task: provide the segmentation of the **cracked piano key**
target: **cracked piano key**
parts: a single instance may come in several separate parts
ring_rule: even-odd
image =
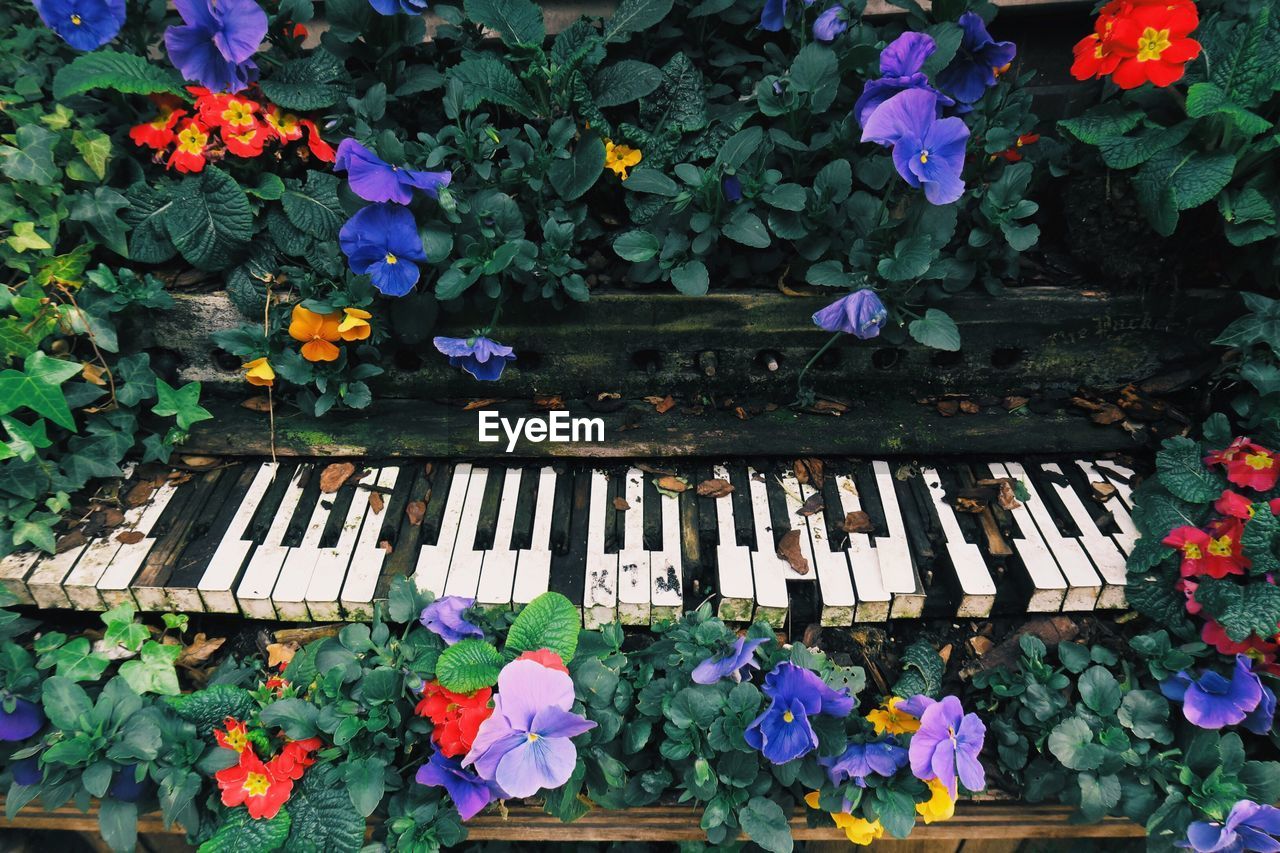
[[[301,539],[297,545],[289,548],[271,595],[273,605],[279,618],[288,621],[306,621],[310,616],[306,603],[306,594],[321,553],[320,543],[333,507],[333,500],[319,491],[317,482],[315,492],[304,494],[303,506],[311,506],[311,512]],[[311,478],[318,481],[318,477]]]
[[[659,494],[656,498],[660,513],[661,546],[656,550],[650,551],[651,583],[651,623],[679,618],[684,608],[683,590],[684,576],[680,535],[680,506],[678,497]]]
[[[824,506],[806,517],[797,516],[806,529],[802,536],[807,535],[810,540],[813,557],[813,569],[817,579],[821,600],[820,623],[825,626],[849,626],[853,624],[856,611],[856,600],[847,554],[842,550],[833,549],[827,519],[826,495],[811,484],[798,484],[800,505],[805,505],[815,494],[823,496]],[[840,508],[838,504],[833,509],[837,514]]]
[[[873,540],[885,587],[892,597],[890,616],[894,618],[918,618],[923,612],[925,593],[914,562],[892,472],[888,463],[882,460],[873,460],[868,473],[864,467],[861,472],[868,486],[860,490],[865,511],[873,515],[879,513],[877,528],[887,530],[887,535],[876,535]]]
[[[645,474],[639,468],[629,467],[623,476],[622,495],[629,508],[621,513],[621,535],[618,553],[618,617],[623,624],[646,625],[650,623],[651,607],[651,576],[650,553],[644,547],[644,517],[646,501]]]
[[[267,462],[259,465],[248,488],[227,525],[224,533],[208,560],[207,567],[196,586],[207,612],[234,613],[239,612],[232,590],[247,556],[255,546],[255,540],[251,535],[251,524],[263,504],[267,499],[282,470],[277,462]]]
[[[205,509],[196,520],[189,537],[171,559],[172,567],[164,587],[167,608],[179,612],[201,612],[205,610],[198,586],[208,567],[209,561],[244,499],[256,475],[259,465],[252,463],[236,463],[226,467],[207,501]]]
[[[979,547],[967,541],[953,508],[945,500],[945,488],[936,469],[925,467],[920,472],[937,517],[959,595],[956,604],[956,617],[984,617],[990,615],[996,596],[996,587]]]
[[[605,530],[608,518],[615,512],[609,504],[609,475],[604,471],[594,467],[590,472],[590,491],[582,605],[585,627],[593,629],[612,623],[617,615],[618,554],[607,552],[605,546]]]
[[[1030,594],[1026,606],[1026,612],[1057,612],[1062,610],[1067,595],[1067,582],[1051,552],[1042,537],[1026,505],[1023,504],[1007,512],[1014,523],[1020,536],[1013,539],[1013,545],[1029,583]],[[1013,477],[1000,463],[992,463],[988,466],[992,478]]]
[[[485,500],[488,489],[490,469],[486,467],[473,467],[467,486],[467,492],[452,553],[448,558],[447,574],[443,587],[443,595],[475,599],[485,552],[477,547],[477,536],[482,519]]]
[[[552,550],[548,583],[550,590],[560,593],[580,610],[584,600],[584,586],[586,571],[587,538],[592,480],[589,470],[579,468],[559,473],[556,503],[556,516],[552,523]]]
[[[751,550],[751,559],[756,598],[757,618],[763,618],[775,628],[781,627],[787,615],[789,603],[786,585],[787,573],[792,570],[785,560],[777,556],[777,543],[772,528],[772,517],[769,509],[765,478],[749,465],[746,470],[746,484],[750,502],[751,514],[750,521],[754,535],[754,546]]]
[[[752,568],[749,548],[738,543],[737,526],[734,502],[729,494],[723,497],[706,499],[714,502],[714,512],[716,520],[717,542],[715,550],[717,571],[717,587],[720,597],[717,613],[720,619],[727,621],[748,622],[752,619],[755,601]],[[714,479],[730,481],[730,473],[724,465],[715,465],[712,470]]]
[[[342,587],[355,553],[362,525],[369,512],[370,488],[377,485],[381,470],[375,467],[365,470],[355,486],[344,486],[343,490],[351,490],[344,507],[342,501],[335,501],[330,514],[330,527],[335,517],[340,520],[337,540],[333,545],[321,548],[304,595],[304,602],[312,621],[333,621],[341,618],[340,596]]]
[[[850,474],[829,471],[827,481],[824,486],[831,510],[827,516],[829,541],[836,543],[845,542],[843,551],[849,562],[856,603],[855,622],[881,622],[889,620],[892,598],[885,585],[877,551],[872,545],[871,537],[864,533],[848,533],[843,530],[843,523],[849,514],[864,512],[855,480]]]
[[[344,615],[351,620],[366,620],[372,618],[374,601],[385,575],[384,566],[387,561],[387,554],[383,546],[384,520],[369,507],[366,512],[353,548],[338,602]],[[394,466],[387,466],[378,471],[376,487],[381,490],[394,490],[402,478],[414,481],[416,474]]]
[[[1071,517],[1080,532],[1079,541],[1101,575],[1105,583],[1097,602],[1098,608],[1115,609],[1126,607],[1125,592],[1127,581],[1125,557],[1115,541],[1101,532],[1080,496],[1076,493],[1061,466],[1056,463],[1042,463],[1041,469],[1052,477],[1049,481],[1066,511]]]

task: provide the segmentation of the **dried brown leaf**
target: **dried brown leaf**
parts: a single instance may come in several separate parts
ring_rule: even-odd
[[[378,545],[385,553],[389,555],[393,553],[394,549],[390,541],[386,540],[381,540]]]
[[[251,411],[266,413],[270,411],[272,407],[271,399],[266,396],[252,396],[241,401],[240,406]]]
[[[1117,489],[1113,484],[1105,482],[1091,482],[1092,497],[1096,501],[1103,503],[1114,498],[1117,493]]]
[[[654,405],[655,411],[659,414],[664,414],[674,408],[676,404],[674,398],[669,394],[661,398],[651,397],[645,399]]]
[[[777,548],[777,556],[786,560],[793,570],[802,575],[809,573],[810,569],[807,559],[802,553],[800,543],[800,530],[793,529],[784,534]]]
[[[325,494],[331,494],[335,492],[354,474],[356,469],[354,463],[348,462],[340,462],[327,465],[322,471],[320,481],[320,491]]]
[[[105,368],[96,364],[85,362],[82,367],[81,375],[84,380],[94,385],[103,386],[107,385],[106,372]]]
[[[534,408],[541,411],[562,410],[567,408],[561,396],[548,396],[534,397],[533,402]]]
[[[200,469],[210,468],[219,464],[220,460],[215,457],[199,455],[185,455],[180,458],[181,463],[186,466],[191,468]]]
[[[677,494],[682,493],[689,488],[689,483],[681,477],[671,475],[667,475],[658,478],[654,482],[655,487],[660,490],[670,492]]]
[[[156,487],[155,483],[149,480],[139,481],[129,489],[122,498],[122,502],[125,507],[132,508],[140,507],[149,501]]]
[[[874,532],[875,528],[868,514],[863,511],[856,511],[847,513],[840,527],[844,532],[854,534],[870,534]]]
[[[1027,405],[1030,401],[1029,397],[1017,396],[1007,396],[1002,402],[1003,407],[1009,411],[1014,411]]]
[[[462,410],[469,411],[487,407],[500,401],[495,398],[483,398],[481,399],[474,399],[467,402]]]
[[[696,491],[699,496],[719,498],[727,496],[733,492],[734,488],[732,484],[725,480],[719,479],[709,479],[698,484]]]
[[[416,526],[420,524],[425,514],[426,506],[425,502],[421,501],[410,501],[406,507],[406,515],[411,525]]]
[[[384,498],[380,492],[374,491],[369,494],[368,505],[374,514],[380,514],[384,507]]]
[[[979,404],[972,400],[967,399],[960,401],[959,406],[961,412],[965,414],[977,414],[980,410]]]
[[[628,511],[631,507],[627,500],[624,498],[619,496],[614,498],[612,504],[615,510],[622,512]]]
[[[115,535],[115,540],[123,544],[130,545],[139,543],[145,539],[145,533],[135,530],[130,530],[121,532]]]
[[[960,405],[959,401],[951,399],[939,401],[936,405],[936,409],[941,416],[945,417],[952,417],[959,413]]]
[[[266,646],[268,657],[268,668],[274,668],[278,666],[282,663],[289,664],[300,647],[299,643],[291,641],[284,643],[271,643]]]
[[[185,647],[181,655],[175,663],[181,666],[191,666],[205,662],[226,642],[226,638],[221,637],[209,639],[204,632],[195,635],[191,643]]]
[[[821,492],[816,492],[805,500],[801,507],[797,509],[796,514],[805,517],[811,516],[821,511],[824,507],[825,503]]]
[[[797,480],[801,485],[811,484],[817,489],[821,489],[825,480],[824,464],[821,459],[811,457],[796,459],[793,464],[793,469]]]

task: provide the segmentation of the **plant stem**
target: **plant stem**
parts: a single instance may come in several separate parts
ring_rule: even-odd
[[[797,378],[798,398],[803,395],[804,384],[804,380],[807,373],[827,350],[837,342],[845,333],[837,330],[827,341],[822,347],[818,349],[801,370]]]

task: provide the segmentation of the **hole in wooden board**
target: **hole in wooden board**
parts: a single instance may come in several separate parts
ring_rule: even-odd
[[[1025,354],[1021,348],[1013,347],[1000,347],[992,350],[991,361],[992,368],[1001,369],[1007,369],[1016,365],[1021,362]]]
[[[885,370],[893,368],[900,364],[906,354],[902,349],[895,347],[887,347],[876,350],[872,355],[872,365],[877,369]]]
[[[639,350],[632,355],[632,363],[634,368],[652,375],[658,373],[662,368],[662,353],[657,350]]]
[[[210,357],[212,363],[220,370],[228,372],[233,372],[241,370],[243,362],[240,358],[225,350],[220,348],[216,348],[211,352]]]

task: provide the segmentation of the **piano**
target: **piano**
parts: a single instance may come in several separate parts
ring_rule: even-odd
[[[188,477],[146,475],[156,486],[140,500],[120,502],[144,476],[139,470],[97,498],[123,512],[120,524],[63,537],[58,553],[19,552],[0,559],[0,583],[21,602],[48,609],[101,610],[129,602],[142,610],[238,614],[258,620],[325,621],[369,619],[398,575],[437,595],[471,596],[484,607],[517,608],[547,590],[559,591],[580,607],[585,626],[654,624],[708,601],[725,621],[837,626],[902,619],[1124,608],[1126,558],[1138,537],[1131,518],[1134,470],[1115,460],[1090,457],[915,461],[899,459],[825,458],[820,475],[789,460],[666,460],[651,465],[631,460],[481,461],[399,459],[359,461],[341,484],[321,482],[331,460],[227,458]],[[971,500],[979,483],[1007,478],[1021,484],[1023,501]]]

